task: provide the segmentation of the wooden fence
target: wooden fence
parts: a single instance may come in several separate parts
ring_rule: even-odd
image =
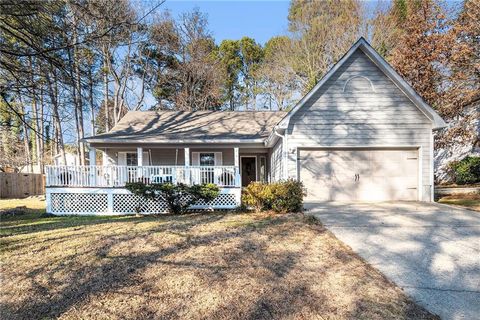
[[[43,174],[19,173],[4,173],[0,172],[0,198],[22,198],[35,195],[45,195],[45,179]]]

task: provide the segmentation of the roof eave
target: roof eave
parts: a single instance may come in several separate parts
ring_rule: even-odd
[[[84,138],[83,141],[90,143],[101,143],[124,144],[130,144],[134,143],[143,144],[153,144],[157,143],[160,144],[187,144],[208,143],[212,144],[219,143],[217,144],[233,143],[237,143],[241,144],[243,143],[247,144],[256,143],[264,143],[266,139],[193,139],[187,140],[183,139],[169,140],[159,140],[151,141],[147,140],[121,139],[98,139],[94,138],[92,139],[88,138]]]

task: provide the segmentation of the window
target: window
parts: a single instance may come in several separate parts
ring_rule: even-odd
[[[126,165],[129,166],[137,166],[138,164],[138,157],[137,153],[126,153]]]
[[[200,167],[201,166],[214,166],[215,164],[215,154],[213,153],[200,153],[199,158]]]
[[[262,156],[260,158],[260,177],[259,177],[261,182],[266,182],[266,157]]]

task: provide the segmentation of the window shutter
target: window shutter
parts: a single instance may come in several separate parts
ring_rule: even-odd
[[[150,165],[150,155],[148,151],[144,152],[143,151],[143,155],[142,164],[143,166],[147,166]]]
[[[200,161],[199,152],[192,152],[192,165],[197,166],[201,165],[200,164]]]
[[[218,166],[222,166],[223,164],[223,157],[222,152],[216,152],[214,153],[215,161],[215,165]]]
[[[126,158],[126,153],[124,152],[118,152],[118,158],[117,162],[119,166],[125,166],[127,165]]]

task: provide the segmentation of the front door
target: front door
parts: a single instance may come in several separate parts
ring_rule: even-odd
[[[242,187],[243,187],[247,186],[250,182],[255,181],[256,181],[256,157],[241,157],[241,173]]]

